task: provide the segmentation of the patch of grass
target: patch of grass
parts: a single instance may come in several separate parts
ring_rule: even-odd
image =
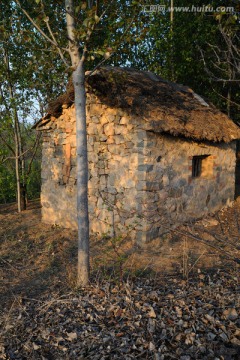
[[[54,292],[56,288],[69,289],[75,289],[76,285],[77,261],[77,232],[70,229],[64,229],[60,227],[42,224],[40,210],[36,208],[19,214],[15,211],[5,212],[0,209],[0,277],[3,281],[3,300],[8,299],[10,304],[13,295],[28,293],[28,288],[31,283],[31,289],[35,289],[35,293],[44,293]],[[179,277],[194,277],[199,271],[211,269],[233,269],[233,262],[226,258],[225,254],[214,250],[210,251],[208,245],[189,238],[185,244],[181,235],[175,232],[171,232],[158,239],[153,241],[141,248],[136,246],[129,240],[123,237],[113,238],[107,236],[101,239],[92,236],[90,243],[91,263],[91,281],[97,283],[107,282],[119,284],[130,279],[155,279],[166,274],[172,274]],[[230,208],[219,217],[222,222],[219,236],[224,239],[228,236],[232,244],[237,239],[238,229],[232,213],[236,211],[240,219],[240,200],[234,209]],[[203,236],[204,241],[216,241],[213,235],[211,239],[203,227],[202,233],[198,230],[198,236]],[[234,263],[234,275],[240,267]],[[231,245],[225,240],[226,245],[222,252]],[[190,231],[194,231],[193,226],[186,229]],[[229,228],[222,229],[227,223]],[[214,233],[220,229],[213,228]],[[235,257],[239,256],[236,249]]]

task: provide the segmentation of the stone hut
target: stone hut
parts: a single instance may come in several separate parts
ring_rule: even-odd
[[[100,235],[107,234],[111,235],[126,234],[140,243],[156,238],[168,227],[199,218],[216,211],[233,201],[235,188],[236,139],[240,138],[240,132],[237,126],[225,115],[209,104],[187,87],[166,81],[153,73],[126,68],[104,67],[87,76],[87,118],[89,177],[89,211],[91,232]],[[64,227],[76,228],[76,141],[74,95],[73,89],[70,84],[66,93],[50,104],[48,114],[33,126],[43,132],[42,175],[42,188],[41,197],[43,222],[59,224]]]

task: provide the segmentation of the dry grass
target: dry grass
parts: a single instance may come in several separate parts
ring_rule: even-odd
[[[191,225],[183,227],[165,235],[159,241],[154,241],[144,248],[138,248],[129,241],[119,239],[113,243],[111,239],[91,239],[91,259],[92,281],[101,281],[102,277],[119,281],[125,278],[143,276],[159,278],[171,276],[181,276],[186,279],[206,269],[216,271],[229,268],[234,274],[238,274],[238,264],[231,259],[240,259],[239,250],[240,246],[238,218],[240,224],[240,201],[236,201],[233,207],[219,213],[216,218],[209,218]],[[29,203],[28,211],[18,214],[15,205],[0,205],[0,278],[2,293],[1,299],[2,305],[11,304],[13,299],[20,297],[33,297],[49,293],[49,289],[53,292],[66,292],[74,288],[75,284],[77,253],[77,232],[41,223],[41,211],[39,201]],[[199,238],[194,240],[193,236]]]

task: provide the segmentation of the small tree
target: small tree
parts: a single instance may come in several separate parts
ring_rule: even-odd
[[[21,109],[25,116],[29,116],[28,112],[23,110],[26,104],[22,105],[22,101],[27,101],[23,95],[18,90],[18,84],[16,79],[16,75],[13,68],[15,66],[11,62],[11,58],[10,51],[12,50],[8,33],[5,31],[1,40],[2,46],[0,57],[2,61],[1,68],[1,75],[0,90],[1,94],[0,107],[1,118],[0,129],[0,138],[3,148],[7,149],[7,152],[3,150],[6,156],[3,156],[1,163],[5,163],[9,161],[15,160],[15,176],[18,211],[20,212],[26,209],[27,197],[26,188],[27,178],[30,172],[33,158],[30,160],[28,170],[26,167],[26,158],[28,158],[35,155],[39,142],[39,136],[38,136],[30,142],[28,140],[27,150],[23,139],[26,128],[23,122],[21,123],[19,114]]]
[[[49,81],[47,87],[44,83],[47,78],[43,60],[46,56],[42,56],[44,50],[44,43],[36,31],[32,33],[32,26],[16,5],[12,0],[2,0],[0,4],[1,19],[0,24],[0,141],[1,145],[0,154],[0,169],[1,183],[5,182],[5,190],[2,194],[3,198],[9,201],[17,197],[18,211],[26,210],[27,194],[31,172],[32,164],[36,165],[34,158],[38,151],[40,135],[32,133],[29,137],[29,123],[32,119],[31,109],[34,109],[34,115],[40,116],[42,108],[41,104],[49,98],[53,92],[53,81]],[[47,53],[54,65],[53,78],[55,73],[58,69],[58,64],[54,59],[54,54]],[[7,177],[11,191],[11,196],[4,195],[6,190],[6,181],[5,177]],[[39,102],[39,109],[37,112],[35,106]],[[30,3],[28,9],[34,13]],[[13,195],[13,184],[16,188]],[[57,88],[62,88],[59,84]]]
[[[202,48],[200,50],[205,71],[213,82],[220,85],[222,89],[220,97],[225,99],[228,116],[232,116],[236,121],[240,119],[238,115],[240,106],[239,97],[240,69],[240,41],[239,20],[237,16],[233,14],[226,17],[226,15],[221,13],[215,16],[218,23],[218,42],[214,43],[208,43],[207,46],[208,56]],[[239,109],[234,113],[233,108]]]
[[[89,278],[89,228],[88,205],[88,170],[87,147],[86,116],[85,71],[85,65],[91,58],[95,69],[106,60],[109,59],[123,41],[126,34],[128,34],[127,41],[130,43],[135,40],[131,33],[135,17],[140,11],[138,1],[128,2],[122,0],[109,2],[105,0],[97,0],[79,1],[76,6],[73,0],[65,0],[66,25],[68,40],[68,46],[64,48],[59,45],[58,39],[61,35],[56,36],[50,26],[49,17],[45,14],[42,0],[36,0],[36,3],[41,5],[41,16],[45,23],[43,27],[31,17],[27,11],[22,8],[19,0],[15,0],[16,4],[20,7],[30,21],[43,37],[46,40],[56,49],[64,62],[72,72],[72,76],[75,94],[76,124],[76,130],[77,146],[76,150],[77,162],[77,209],[78,231],[78,260],[77,285],[87,285]],[[72,63],[68,66],[68,61],[64,56],[65,52],[69,54]],[[96,59],[100,55],[102,58],[98,63]],[[106,25],[100,28],[101,21]],[[44,30],[49,31],[47,35]],[[141,38],[138,32],[138,38]],[[101,34],[102,36],[95,36]]]
[[[84,67],[87,54],[87,41],[89,40],[91,33],[91,28],[88,28],[84,46],[80,55],[78,40],[77,42],[76,29],[74,18],[74,9],[73,0],[65,0],[67,30],[69,42],[69,52],[71,59],[73,70],[73,81],[75,97],[76,125],[76,136],[77,142],[76,146],[77,164],[77,210],[78,232],[78,270],[77,285],[86,285],[89,280],[89,227],[88,204],[88,168],[87,145],[86,118],[86,106],[85,83],[85,72]],[[91,1],[89,1],[90,8],[92,6]]]

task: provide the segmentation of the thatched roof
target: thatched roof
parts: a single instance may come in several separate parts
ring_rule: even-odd
[[[101,102],[109,106],[124,109],[128,114],[137,116],[144,121],[146,129],[156,132],[162,132],[171,134],[175,136],[182,136],[200,141],[205,140],[216,142],[228,142],[240,138],[240,131],[237,125],[224,114],[208,103],[195,93],[190,88],[167,81],[156,75],[150,72],[140,71],[130,68],[102,67],[97,70],[87,78],[87,86],[88,92],[92,92],[99,98]],[[65,94],[61,96],[55,101],[49,104],[48,114],[35,125],[35,129],[46,123],[51,116],[58,117],[62,111],[62,106],[70,106],[74,101],[74,93],[72,85],[70,84]]]

